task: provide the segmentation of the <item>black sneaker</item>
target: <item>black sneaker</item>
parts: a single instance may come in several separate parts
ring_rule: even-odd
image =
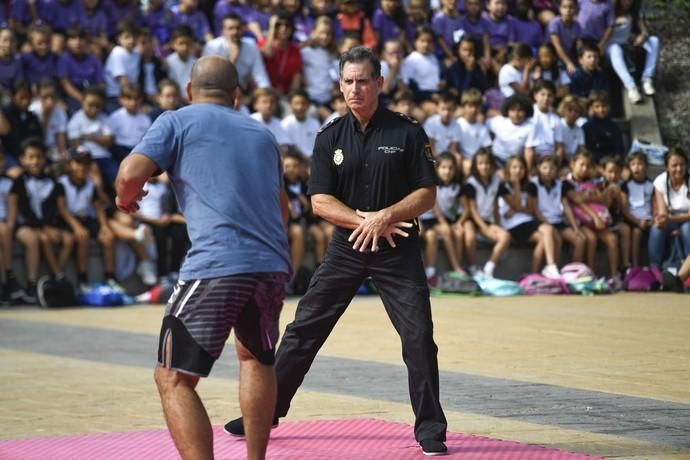
[[[224,429],[225,432],[230,435],[240,437],[244,437],[245,433],[243,423],[243,419],[244,418],[240,417],[229,422],[225,424]],[[275,417],[272,422],[272,428],[276,428],[279,424],[279,418]]]
[[[683,282],[679,277],[665,269],[662,273],[662,280],[663,291],[679,293],[683,293],[684,289]]]
[[[438,456],[447,455],[447,448],[445,444],[441,441],[431,439],[423,440],[419,443],[422,449],[423,454],[427,456]]]

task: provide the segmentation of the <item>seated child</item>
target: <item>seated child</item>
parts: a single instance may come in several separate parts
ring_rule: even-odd
[[[496,161],[491,153],[485,150],[481,150],[474,155],[471,171],[471,176],[467,179],[465,193],[470,213],[470,217],[465,226],[465,245],[470,272],[473,275],[480,272],[476,265],[476,242],[475,237],[477,229],[483,238],[494,243],[490,258],[485,264],[481,272],[488,276],[492,276],[497,263],[510,245],[511,237],[510,233],[498,225],[498,211],[497,202],[500,179],[495,175],[496,167]]]
[[[595,168],[592,155],[588,152],[582,151],[576,154],[571,161],[571,172],[568,179],[572,184],[574,188],[568,191],[567,195],[576,216],[587,239],[586,254],[586,262],[589,267],[596,271],[595,262],[597,242],[602,242],[607,248],[610,278],[609,282],[613,289],[620,289],[622,283],[618,265],[619,261],[618,241],[616,235],[610,228],[612,221],[608,209],[620,193],[620,188],[614,184],[603,191],[594,182]]]
[[[64,207],[59,205],[60,200],[64,200],[64,190],[52,177],[45,175],[46,154],[44,146],[40,138],[29,138],[22,143],[20,161],[25,172],[16,179],[10,193],[8,212],[8,227],[12,229],[16,228],[16,239],[24,246],[27,284],[26,291],[19,289],[11,294],[12,300],[30,304],[36,303],[36,289],[41,249],[51,274],[56,277],[61,277],[74,245],[74,238],[71,233],[59,227],[60,217],[64,217]],[[59,255],[56,259],[53,250],[55,245],[62,246]]]
[[[560,261],[563,240],[567,241],[572,247],[571,261],[582,262],[584,258],[584,253],[587,240],[582,230],[572,211],[567,195],[574,186],[568,181],[563,181],[558,178],[557,160],[552,156],[543,156],[538,159],[537,166],[537,176],[531,179],[537,190],[537,210],[536,215],[539,220],[550,224],[556,229],[555,235],[556,239],[555,256],[557,266]]]
[[[652,182],[647,176],[647,157],[642,151],[632,152],[628,157],[628,166],[631,178],[623,184],[621,190],[625,204],[622,209],[623,214],[632,229],[631,240],[631,258],[632,266],[640,266],[640,249],[647,246],[647,241],[653,218],[653,207],[654,187]]]
[[[78,279],[79,284],[82,291],[87,290],[89,281],[87,272],[88,264],[90,238],[96,238],[101,245],[103,256],[104,281],[115,288],[121,289],[115,279],[114,236],[107,223],[106,215],[95,184],[89,177],[92,161],[90,152],[82,147],[74,150],[66,174],[58,178],[58,182],[64,188],[64,206],[66,206],[65,224],[73,235],[77,245],[77,258],[76,262]]]
[[[435,207],[421,215],[422,236],[425,242],[425,268],[427,279],[431,285],[435,285],[436,269],[436,262],[438,250],[438,238],[442,239],[451,268],[458,273],[464,273],[461,264],[464,242],[464,225],[469,216],[468,208],[461,203],[466,199],[461,197],[461,173],[456,162],[455,156],[449,152],[443,152],[436,158],[436,171],[438,183]]]
[[[513,156],[506,163],[503,182],[498,189],[498,209],[501,227],[509,232],[512,240],[519,245],[526,245],[530,243],[535,245],[532,261],[532,273],[539,272],[543,252],[547,263],[541,273],[545,276],[551,278],[558,278],[560,274],[557,266],[555,253],[556,243],[555,229],[551,224],[537,219],[537,189],[534,183],[529,181],[526,162],[522,156]]]

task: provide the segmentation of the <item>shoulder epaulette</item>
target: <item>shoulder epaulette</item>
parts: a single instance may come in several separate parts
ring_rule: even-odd
[[[344,116],[340,116],[334,118],[322,126],[317,133],[318,134],[319,134],[331,127],[341,120],[345,118]]]
[[[394,113],[401,118],[413,124],[419,124],[419,121],[416,119],[408,115],[398,112],[392,112]]]

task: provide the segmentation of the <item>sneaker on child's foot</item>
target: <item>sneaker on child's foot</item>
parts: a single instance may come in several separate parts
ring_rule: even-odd
[[[545,266],[541,273],[541,274],[547,278],[556,279],[556,278],[560,278],[560,273],[556,265],[554,264],[550,264]]]
[[[610,278],[607,280],[609,287],[610,288],[612,292],[618,292],[623,290],[624,285],[622,280],[621,279],[620,275],[614,275],[614,276]]]
[[[447,448],[445,444],[441,441],[430,439],[420,441],[420,446],[424,455],[429,456],[438,456],[447,455]]]
[[[627,92],[629,101],[633,104],[636,104],[640,102],[642,98],[636,86],[633,86],[629,88],[628,87]]]
[[[126,293],[125,289],[113,278],[108,278],[105,282],[105,284],[115,291],[122,293]]]
[[[243,419],[244,418],[240,417],[229,422],[224,425],[224,431],[228,434],[234,436],[240,437],[244,437],[245,433],[243,423]],[[271,428],[276,428],[279,424],[279,419],[276,417],[274,417]]]
[[[642,86],[644,94],[648,96],[652,96],[655,95],[655,90],[652,79],[646,79],[642,81]]]
[[[37,305],[37,299],[36,294],[34,288],[33,292],[28,292],[21,288],[19,288],[10,293],[10,299],[13,304],[18,305]]]
[[[480,268],[475,265],[473,265],[469,267],[469,274],[473,277],[477,275],[481,275],[482,273]]]
[[[154,286],[157,282],[156,268],[153,262],[149,260],[144,260],[139,263],[136,272],[140,276],[143,283],[148,286]]]

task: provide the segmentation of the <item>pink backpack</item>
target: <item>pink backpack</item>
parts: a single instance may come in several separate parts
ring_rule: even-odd
[[[641,267],[635,266],[628,271],[623,282],[626,290],[633,292],[644,292],[661,290],[660,289],[663,283],[662,275],[659,269],[655,267]]]
[[[613,222],[609,211],[603,204],[594,202],[587,202],[586,204],[604,223],[607,226]],[[588,213],[578,205],[573,203],[571,207],[575,217],[581,224],[593,229],[595,228],[594,221]],[[593,183],[587,182],[578,183],[574,181],[570,181],[576,188],[578,192],[590,191],[596,188],[596,187]]]
[[[520,278],[519,285],[526,295],[543,295],[568,294],[569,290],[567,284],[561,279],[548,278],[541,274],[535,273],[524,275]]]
[[[571,283],[576,280],[584,278],[597,279],[594,273],[586,264],[579,262],[571,262],[562,267],[560,271],[562,280],[567,283]]]

